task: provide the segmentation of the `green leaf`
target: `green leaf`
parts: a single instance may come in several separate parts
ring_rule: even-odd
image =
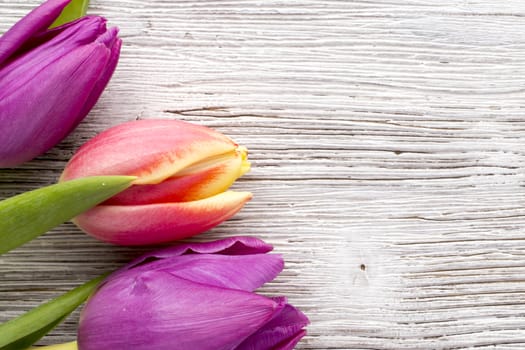
[[[129,187],[136,177],[124,176],[97,176],[95,177],[87,177],[60,183],[31,191],[0,201],[0,255],[31,240],[66,221],[93,207]]]
[[[50,27],[51,28],[64,24],[77,19],[85,15],[89,4],[89,0],[72,0],[63,10],[60,15]]]
[[[46,334],[66,317],[88,298],[95,290],[98,285],[107,275],[102,275],[46,303],[41,305],[14,319],[0,325],[0,350],[17,350],[24,349],[30,346]]]

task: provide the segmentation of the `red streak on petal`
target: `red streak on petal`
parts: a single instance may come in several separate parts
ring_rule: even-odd
[[[130,188],[109,200],[104,204],[119,205],[130,205],[192,201],[207,198],[226,191],[241,174],[242,157],[238,153],[235,158],[231,158],[218,164],[213,165],[196,173],[191,173],[184,176],[176,176],[169,178],[158,184],[152,185],[137,185]]]

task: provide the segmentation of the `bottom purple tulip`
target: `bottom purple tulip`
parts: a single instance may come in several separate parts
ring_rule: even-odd
[[[309,322],[306,316],[287,302],[285,297],[269,298],[255,294],[253,290],[274,279],[281,271],[284,265],[280,255],[265,254],[272,250],[271,246],[256,238],[237,237],[206,243],[193,243],[183,244],[144,255],[108,277],[98,290],[89,300],[82,313],[78,333],[78,350],[122,349],[189,350],[291,350],[305,334],[304,328]]]

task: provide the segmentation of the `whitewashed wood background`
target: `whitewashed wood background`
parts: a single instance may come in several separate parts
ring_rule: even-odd
[[[260,291],[268,295],[284,294],[311,317],[308,333],[297,349],[525,349],[525,2],[521,0],[285,0],[92,0],[90,13],[105,15],[112,24],[120,27],[124,45],[120,64],[112,82],[92,113],[69,138],[45,155],[18,168],[0,170],[0,198],[55,182],[66,161],[83,142],[109,126],[137,118],[177,118],[218,128],[249,148],[254,169],[237,183],[234,188],[253,191],[254,199],[233,219],[197,239],[205,240],[240,234],[258,236],[274,244],[276,252],[284,254],[288,266],[281,276]],[[138,255],[141,250],[117,247],[94,241],[69,223],[0,258],[0,322],[8,319]],[[1,33],[40,1],[0,0],[0,29]],[[77,313],[43,340],[42,344],[74,339]]]

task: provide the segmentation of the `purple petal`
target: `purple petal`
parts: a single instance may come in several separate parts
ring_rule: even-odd
[[[77,123],[77,117],[95,83],[102,74],[109,59],[109,52],[106,47],[98,43],[92,43],[81,47],[63,56],[56,57],[54,63],[44,67],[27,67],[27,72],[19,78],[27,83],[20,85],[13,83],[0,83],[0,96],[5,87],[11,92],[0,98],[0,139],[2,139],[2,148],[0,148],[0,166],[11,166],[19,164],[45,152],[65,137]],[[12,85],[17,85],[16,90]]]
[[[77,118],[77,124],[85,117],[96,103],[101,95],[112,76],[116,68],[119,59],[122,43],[121,39],[117,38],[118,29],[114,27],[109,29],[107,33],[100,37],[97,41],[105,44],[110,50],[110,56],[104,72],[96,83],[91,93],[88,97],[82,109]]]
[[[33,36],[49,27],[60,14],[62,11],[71,0],[49,0],[33,10],[19,21],[4,34],[0,39],[0,67],[10,58],[12,54],[18,50],[23,44]]]
[[[139,270],[148,270],[165,271],[175,276],[206,285],[248,291],[252,291],[260,287],[267,282],[271,281],[282,271],[284,264],[282,256],[273,254],[260,254],[232,256],[215,254],[192,254],[155,261],[128,271],[128,273],[135,274]]]
[[[81,25],[86,21],[90,21],[94,18],[98,18],[104,21],[105,25],[105,18],[98,16],[91,16],[87,15],[75,20],[64,24],[60,26],[51,28],[41,32],[37,33],[27,40],[11,57],[13,60],[31,50],[35,49],[44,44],[52,40],[56,37],[60,35],[64,32],[69,31],[71,27],[77,27]],[[67,45],[67,42],[63,43]]]
[[[145,271],[164,271],[176,276],[207,285],[248,291],[252,291],[272,280],[282,271],[284,264],[282,257],[278,255],[264,254],[273,248],[261,240],[251,237],[233,237],[213,242],[199,243],[186,243],[167,248],[142,256],[110,276],[109,280],[124,275],[136,275]]]
[[[52,39],[22,55],[0,70],[0,100],[5,99],[8,95],[16,92],[20,87],[25,85],[33,79],[33,75],[55,63],[60,58],[69,54],[79,48],[94,42],[97,38],[106,31],[105,25],[106,21],[104,18],[96,16],[86,16],[77,21]]]
[[[255,333],[248,338],[241,344],[234,350],[291,350],[307,332],[303,329],[309,322],[308,318],[300,311],[291,305],[287,303],[285,298],[275,298],[276,302],[282,303],[286,303],[283,308],[278,311],[271,320]]]
[[[142,274],[134,279],[123,276],[112,280],[103,285],[96,294],[91,297],[82,313],[78,333],[79,350],[98,350],[102,349],[123,350],[131,349],[138,350],[196,350],[231,350],[270,320],[283,306],[271,299],[246,292],[206,286],[179,278],[164,272],[155,271]]]
[[[245,236],[236,236],[210,242],[190,243],[183,243],[148,253],[136,259],[122,268],[122,270],[129,269],[141,264],[148,260],[169,258],[186,254],[212,254],[235,255],[258,254],[263,254],[271,251],[274,247],[257,238]]]

